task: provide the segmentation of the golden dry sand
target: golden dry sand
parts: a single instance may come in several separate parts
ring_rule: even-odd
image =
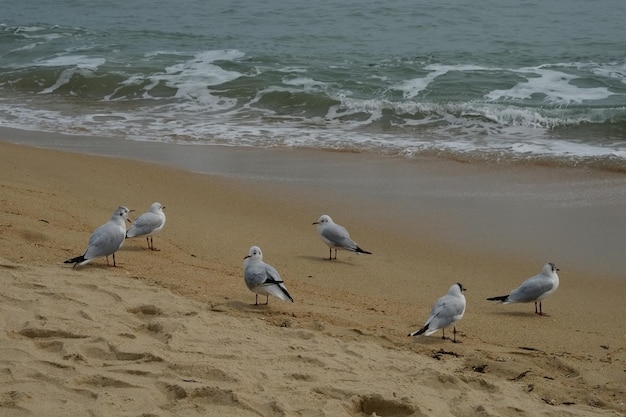
[[[543,264],[487,252],[478,247],[461,248],[424,237],[398,233],[402,225],[369,221],[372,214],[361,214],[349,204],[335,206],[333,216],[371,256],[340,252],[337,262],[322,259],[329,253],[310,224],[326,211],[323,199],[313,199],[288,185],[259,183],[186,172],[157,165],[0,143],[0,416],[428,416],[623,416],[626,411],[626,328],[624,324],[626,281],[561,267],[561,288],[542,304],[548,316],[535,316],[532,304],[502,305],[486,302],[485,297],[503,294],[540,270]],[[116,255],[118,267],[107,267],[104,258],[76,270],[62,262],[82,252],[92,231],[108,219],[118,204],[143,212],[155,200],[164,204],[168,218],[164,231],[153,239],[158,251],[148,251],[145,239],[128,240]],[[467,286],[467,314],[458,325],[460,344],[434,336],[410,339],[405,335],[423,324],[433,303],[457,280]],[[242,261],[251,244],[262,247],[265,261],[278,268],[296,302],[292,304],[271,299],[269,306],[253,306],[254,296],[243,284]]]

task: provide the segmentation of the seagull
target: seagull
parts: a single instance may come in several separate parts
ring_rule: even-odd
[[[137,218],[135,220],[126,232],[126,238],[133,238],[145,236],[148,244],[148,248],[152,250],[158,250],[154,248],[152,236],[156,234],[162,230],[166,221],[166,217],[163,211],[164,207],[158,202],[154,202],[150,207],[148,211],[142,214]]]
[[[357,253],[371,254],[372,253],[362,249],[351,239],[347,230],[342,226],[333,222],[332,218],[327,215],[323,215],[312,225],[317,225],[317,231],[324,243],[329,246],[329,260],[332,260],[332,249],[335,249],[335,255],[334,259],[337,259],[337,249],[347,250]]]
[[[107,259],[107,265],[109,265],[108,258],[109,254],[113,256],[113,266],[116,266],[115,259],[115,252],[120,249],[125,240],[126,228],[125,222],[128,218],[128,214],[130,211],[127,207],[121,206],[117,208],[108,222],[100,226],[94,231],[90,237],[89,242],[84,254],[65,261],[63,263],[74,263],[73,267],[85,265],[96,258],[105,256]]]
[[[454,326],[453,333],[454,335],[453,342],[457,344],[456,337],[456,328],[455,324],[463,317],[466,307],[466,300],[463,291],[467,290],[459,282],[451,286],[447,294],[437,300],[434,305],[427,320],[422,328],[407,335],[410,336],[417,336],[422,334],[429,335],[434,333],[441,328],[443,333],[442,339],[445,338],[445,327]]]
[[[284,301],[289,301],[294,302],[277,270],[272,266],[263,262],[262,257],[263,257],[261,249],[257,246],[252,246],[249,250],[248,254],[244,259],[243,267],[244,273],[244,279],[247,286],[252,292],[256,293],[256,298],[255,305],[258,305],[258,294],[266,295],[266,306],[269,301],[269,295],[272,295]]]
[[[507,295],[488,298],[486,300],[495,301],[501,301],[503,304],[535,302],[535,314],[543,315],[542,309],[541,300],[551,295],[558,289],[559,283],[559,277],[557,273],[559,270],[554,263],[548,263],[545,264],[540,274],[527,279],[517,288],[513,290]],[[537,310],[537,303],[539,303],[539,310]]]

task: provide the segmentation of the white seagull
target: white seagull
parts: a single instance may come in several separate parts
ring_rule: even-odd
[[[351,238],[347,230],[342,226],[333,222],[332,218],[327,215],[323,215],[312,225],[317,225],[317,231],[324,243],[329,246],[329,260],[333,259],[332,256],[332,249],[335,249],[335,255],[334,259],[337,259],[337,249],[347,250],[357,253],[371,254],[371,253],[360,248]]]
[[[550,263],[545,264],[540,274],[527,279],[517,288],[513,290],[507,295],[488,298],[487,300],[494,301],[500,301],[504,304],[535,302],[535,314],[543,315],[542,309],[541,300],[551,295],[558,289],[559,283],[559,277],[557,273],[559,270],[554,263]],[[539,310],[537,310],[537,303],[539,303]]]
[[[135,220],[126,232],[126,238],[146,237],[149,249],[154,250],[158,250],[154,248],[152,236],[160,232],[163,228],[166,221],[166,217],[163,211],[164,207],[158,202],[154,202],[150,207],[148,211],[142,214],[137,218]]]
[[[65,261],[64,263],[74,263],[74,267],[84,265],[88,263],[93,259],[105,256],[109,265],[108,258],[109,254],[113,256],[113,266],[116,266],[115,259],[115,252],[120,249],[125,240],[126,228],[126,223],[130,211],[127,207],[121,206],[117,208],[108,222],[98,227],[91,235],[89,241],[87,248],[83,254]]]
[[[284,284],[284,282],[276,269],[272,266],[264,262],[261,249],[257,246],[252,246],[249,250],[248,254],[244,259],[243,265],[244,279],[247,286],[250,290],[256,294],[255,305],[258,305],[258,294],[266,295],[266,306],[268,303],[270,294],[284,301],[294,301]]]
[[[462,292],[466,290],[459,282],[451,286],[447,294],[437,300],[434,305],[427,320],[422,328],[409,334],[408,336],[415,336],[423,334],[430,335],[436,332],[437,330],[442,329],[443,334],[442,338],[445,338],[445,327],[454,326],[453,333],[454,337],[452,341],[456,343],[456,329],[455,325],[464,315],[466,307],[466,299]]]

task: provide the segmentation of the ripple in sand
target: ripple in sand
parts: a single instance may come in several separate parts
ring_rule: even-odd
[[[369,395],[362,395],[354,397],[352,399],[353,406],[351,411],[352,411],[354,415],[362,415],[362,414],[370,416],[375,415],[383,417],[391,416],[398,417],[412,416],[415,417],[424,416],[415,405],[409,403],[407,399],[395,400],[391,400],[385,399],[381,394],[371,394]]]
[[[83,335],[75,334],[67,331],[54,329],[47,329],[28,327],[23,329],[18,332],[21,335],[26,337],[35,339],[40,338],[57,338],[78,339],[90,337]]]

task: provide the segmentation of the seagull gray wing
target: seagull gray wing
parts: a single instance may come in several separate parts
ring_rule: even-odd
[[[435,303],[431,312],[430,316],[425,324],[429,330],[436,330],[445,327],[458,320],[457,317],[464,312],[462,302],[454,297],[444,296]]]
[[[135,237],[140,236],[147,235],[151,233],[156,229],[162,226],[163,222],[161,217],[154,213],[148,212],[138,217],[133,223],[129,229],[127,233],[128,237]]]
[[[283,281],[280,275],[276,269],[272,266],[268,264],[265,264],[265,279],[264,283],[267,284],[276,284],[283,283]]]
[[[517,288],[510,293],[508,299],[509,301],[518,302],[529,302],[534,301],[541,297],[544,294],[554,288],[555,283],[547,277],[539,275],[525,281]]]
[[[335,246],[346,248],[352,250],[356,250],[357,246],[355,242],[350,239],[349,234],[346,229],[342,226],[335,224],[330,224],[322,230],[322,237],[329,241]]]
[[[97,257],[110,255],[118,250],[124,241],[124,233],[117,225],[110,223],[106,223],[95,230],[93,234],[91,235],[88,247],[84,255],[85,259],[89,259]]]

